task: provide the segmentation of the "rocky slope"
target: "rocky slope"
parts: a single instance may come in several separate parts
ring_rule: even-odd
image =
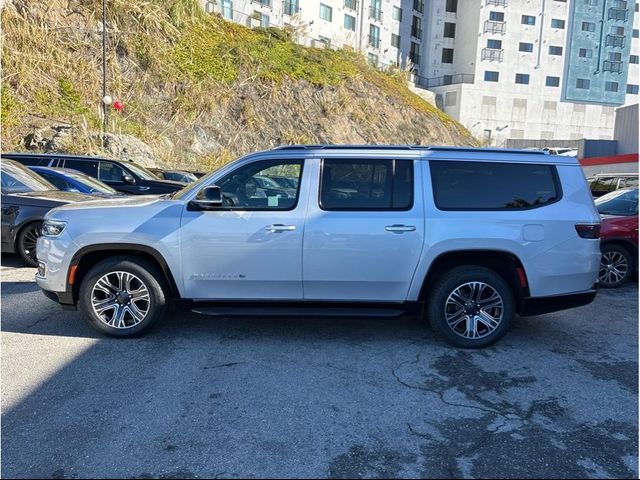
[[[109,130],[112,134],[105,143],[100,134],[101,64],[101,12],[99,0],[51,0],[44,2],[9,0],[2,10],[2,150],[19,149],[58,150],[96,154],[106,150],[109,155],[190,168],[214,167],[244,153],[285,143],[402,143],[468,145],[476,142],[460,124],[408,90],[404,72],[385,74],[372,69],[353,51],[303,48],[290,40],[297,32],[271,29],[248,29],[204,13],[194,0],[109,0],[109,93],[124,104],[123,112],[110,112]]]

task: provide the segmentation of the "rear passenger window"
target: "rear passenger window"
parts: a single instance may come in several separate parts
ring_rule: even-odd
[[[497,210],[526,209],[538,207],[560,200],[561,193],[555,167],[548,165],[481,162],[443,161],[431,161],[430,164],[435,202],[438,209],[443,210]]]
[[[332,159],[323,161],[320,184],[320,207],[324,210],[406,210],[410,209],[413,203],[413,162],[409,160],[352,160]]]
[[[98,178],[98,161],[94,161],[88,160],[85,161],[81,160],[74,160],[66,159],[64,165],[65,168],[73,169],[79,171],[88,175],[95,178]]]

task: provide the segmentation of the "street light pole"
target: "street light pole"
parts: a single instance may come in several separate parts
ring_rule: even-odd
[[[107,15],[106,0],[102,0],[102,73],[102,98],[103,120],[103,134],[106,134],[108,122],[108,105],[106,100],[107,98],[107,23],[106,19]]]

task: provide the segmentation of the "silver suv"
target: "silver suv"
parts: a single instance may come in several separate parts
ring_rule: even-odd
[[[245,156],[173,194],[83,202],[54,209],[47,216],[37,250],[39,265],[36,280],[46,295],[71,308],[78,306],[94,327],[107,334],[124,338],[139,334],[155,324],[171,301],[201,313],[222,315],[256,313],[266,314],[397,315],[412,309],[427,318],[437,333],[456,347],[486,347],[507,333],[515,315],[534,315],[586,304],[593,301],[600,260],[599,237],[600,220],[577,159],[531,151],[403,146],[322,146],[285,146]],[[293,178],[297,188],[280,187],[268,178]]]

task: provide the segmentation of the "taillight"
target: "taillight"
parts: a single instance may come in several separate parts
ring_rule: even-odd
[[[600,224],[576,224],[575,228],[578,234],[581,238],[590,239],[598,239],[600,236],[600,228],[601,228]]]

